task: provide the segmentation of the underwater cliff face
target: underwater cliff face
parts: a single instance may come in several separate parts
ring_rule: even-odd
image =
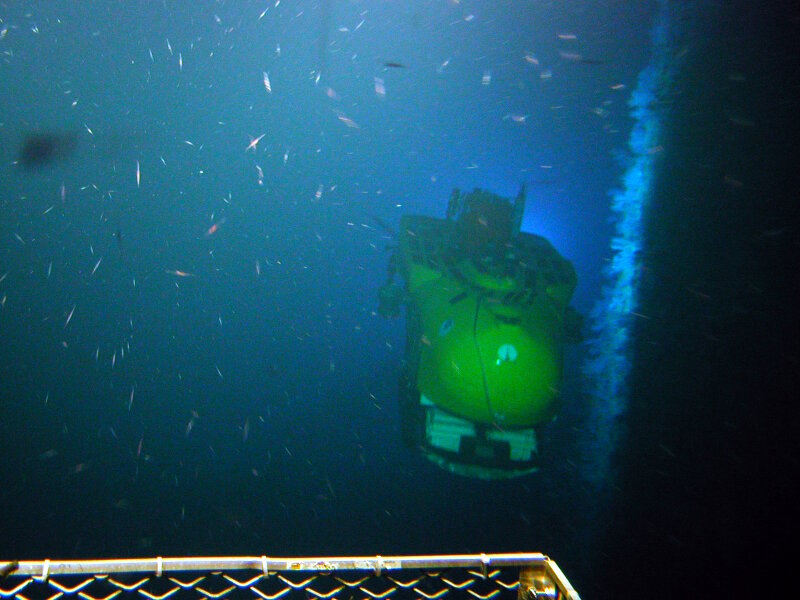
[[[738,1],[721,8],[703,53],[688,60],[671,101],[669,133],[664,145],[666,155],[648,219],[640,318],[636,327],[636,348],[626,435],[617,455],[620,489],[599,570],[616,583],[615,592],[659,585],[653,597],[666,597],[690,589],[705,589],[713,596],[734,592],[742,582],[735,573],[781,569],[787,560],[780,550],[791,534],[787,525],[795,503],[798,447],[792,399],[798,384],[798,339],[787,330],[795,320],[799,281],[792,273],[797,239],[795,143],[786,127],[797,107],[798,62],[787,59],[798,24],[796,9],[771,2],[756,8]],[[780,575],[775,589],[784,589]]]

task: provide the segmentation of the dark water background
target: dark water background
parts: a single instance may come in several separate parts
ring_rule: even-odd
[[[392,239],[374,218],[394,226],[407,213],[442,215],[451,187],[483,187],[508,196],[530,182],[524,229],[546,235],[577,268],[580,283],[574,305],[587,313],[597,299],[612,229],[607,194],[622,173],[614,154],[623,149],[631,126],[624,103],[648,57],[654,3],[283,2],[273,3],[42,2],[1,4],[0,127],[0,299],[0,558],[240,554],[303,555],[539,551],[553,555],[584,597],[615,597],[658,584],[650,598],[703,583],[719,591],[739,584],[734,571],[752,551],[763,558],[787,529],[775,516],[787,514],[797,485],[792,392],[797,389],[797,338],[790,335],[798,279],[790,268],[797,245],[793,123],[799,72],[791,49],[799,15],[786,5],[706,4],[697,14],[685,69],[663,101],[669,107],[662,165],[649,218],[642,305],[636,339],[630,410],[614,461],[616,478],[600,491],[587,485],[581,454],[587,399],[580,376],[581,347],[568,352],[564,414],[547,434],[543,472],[525,479],[491,483],[458,478],[437,469],[401,443],[396,404],[405,322],[383,320],[374,313]],[[29,170],[14,163],[25,136],[35,131],[77,136],[75,150],[62,160]],[[600,65],[565,59],[559,52],[579,53]],[[255,152],[244,152],[250,138],[263,134]],[[375,93],[376,76],[386,85],[385,98]],[[262,72],[269,72],[272,94],[265,91]]]

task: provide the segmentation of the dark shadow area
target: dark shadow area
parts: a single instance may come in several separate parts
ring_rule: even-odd
[[[78,135],[74,133],[36,133],[26,135],[23,139],[19,148],[17,156],[18,164],[26,170],[35,170],[51,164],[69,159],[75,152],[78,142]]]

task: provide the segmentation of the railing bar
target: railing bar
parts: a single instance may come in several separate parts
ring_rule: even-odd
[[[576,590],[571,585],[564,574],[555,562],[548,560],[545,566],[545,571],[547,575],[555,584],[564,596],[565,600],[580,600],[580,596]]]
[[[540,553],[515,553],[514,554],[472,555],[369,556],[351,557],[267,558],[270,572],[357,570],[375,570],[378,566],[382,570],[482,567],[488,564],[494,567],[529,566],[553,564],[546,556]],[[212,571],[263,570],[262,556],[254,557],[193,557],[75,560],[19,561],[19,565],[14,571],[14,575],[26,575],[35,577],[70,574],[100,574],[144,572],[156,573],[160,567],[163,573],[179,571]]]

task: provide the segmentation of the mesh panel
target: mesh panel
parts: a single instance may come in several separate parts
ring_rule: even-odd
[[[322,600],[335,598],[347,600],[467,598],[471,600],[552,598],[580,600],[578,595],[553,561],[541,554],[480,555],[307,558],[229,557],[72,561],[22,561],[13,564],[0,562],[0,570],[9,572],[0,582],[0,597],[18,600],[103,600],[228,599],[253,598],[266,600],[285,599]]]

